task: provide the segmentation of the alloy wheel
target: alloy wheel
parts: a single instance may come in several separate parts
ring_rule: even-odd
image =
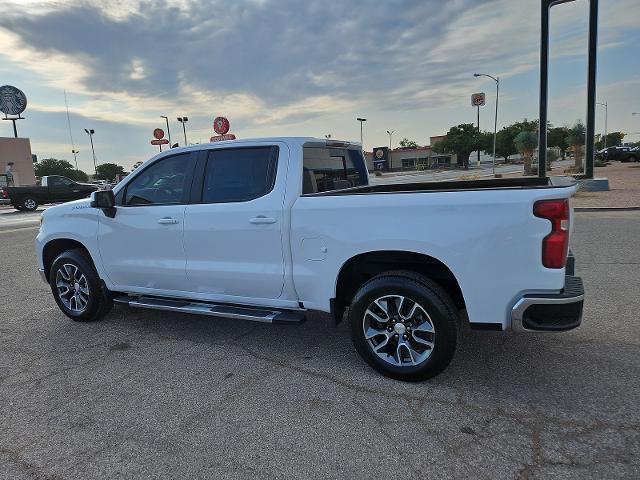
[[[404,296],[396,295],[387,295],[376,299],[366,309],[363,319],[363,332],[369,348],[382,360],[397,367],[417,366],[426,361],[433,351],[435,344],[435,328],[434,324],[424,307],[414,300]]]
[[[59,267],[56,273],[56,286],[59,298],[65,306],[73,313],[81,313],[86,309],[90,296],[90,292],[86,277],[75,264],[66,263]]]

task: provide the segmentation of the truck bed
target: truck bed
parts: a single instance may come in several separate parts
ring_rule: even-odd
[[[536,189],[549,188],[570,187],[576,184],[576,180],[571,177],[564,176],[560,177],[543,177],[497,178],[482,180],[444,181],[386,184],[373,184],[345,189],[309,194],[304,196],[323,196],[383,193],[418,193],[454,191],[493,190],[516,189]]]

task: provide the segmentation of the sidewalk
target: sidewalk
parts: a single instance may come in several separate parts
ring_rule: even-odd
[[[578,191],[576,195],[572,198],[572,206],[579,208],[623,208],[636,207],[640,208],[640,163],[628,163],[612,162],[611,165],[604,167],[596,167],[594,170],[594,177],[605,177],[609,179],[610,191],[598,192],[584,192]]]

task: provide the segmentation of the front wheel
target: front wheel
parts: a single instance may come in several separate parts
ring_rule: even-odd
[[[62,312],[74,321],[85,322],[98,320],[105,316],[111,309],[113,305],[111,298],[102,286],[100,280],[93,264],[85,251],[78,249],[63,251],[54,261],[49,272],[49,282],[55,300]]]
[[[38,201],[33,197],[26,197],[21,201],[20,205],[24,210],[29,211],[35,211],[38,206]]]
[[[405,381],[420,381],[436,376],[448,366],[454,354],[457,340],[457,311],[449,295],[436,283],[421,275],[402,271],[381,274],[366,282],[355,295],[349,313],[352,341],[360,356],[374,369],[386,376]]]

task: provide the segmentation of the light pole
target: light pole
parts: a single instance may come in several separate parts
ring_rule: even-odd
[[[168,139],[169,141],[169,145],[171,145],[171,136],[169,126],[168,117],[163,115],[160,116],[160,117],[165,119],[166,123]]]
[[[389,135],[389,168],[391,171],[392,165],[392,153],[391,155],[392,147],[392,136],[395,131],[396,130],[387,130],[387,134]]]
[[[78,170],[77,159],[77,155],[79,152],[78,150],[72,149],[72,153],[74,156],[74,158],[76,170]]]
[[[188,117],[184,116],[185,117],[178,117],[177,119],[181,124],[182,122],[184,136],[185,146],[187,146],[187,142],[186,129],[185,125],[188,120]]]
[[[495,105],[494,128],[493,151],[493,174],[495,177],[496,146],[497,126],[498,107],[499,91],[499,77],[494,77],[490,75],[486,74],[482,74],[474,73],[474,77],[479,77],[484,76],[490,78],[496,82],[496,100]]]
[[[89,136],[91,144],[93,160],[94,164],[94,169],[96,177],[97,177],[97,166],[95,152],[94,146],[93,142],[92,137],[96,130],[92,129],[88,129],[84,128],[85,131]]]
[[[361,141],[362,149],[364,152],[363,137],[363,123],[368,120],[367,119],[358,117],[356,120],[359,122],[360,122],[360,137]]]
[[[597,105],[600,105],[605,107],[605,132],[603,142],[604,149],[605,148],[607,147],[608,124],[608,103],[605,101],[604,103],[600,102],[596,102]]]

